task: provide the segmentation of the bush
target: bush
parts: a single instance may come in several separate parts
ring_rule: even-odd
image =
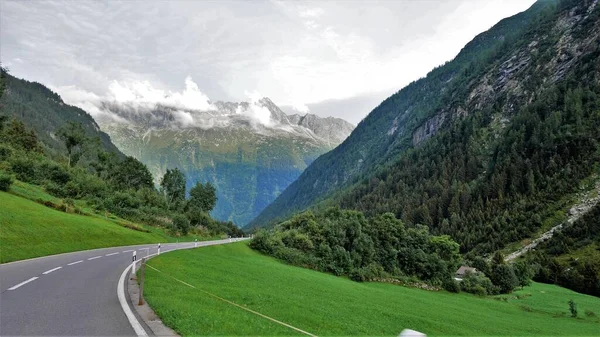
[[[173,227],[174,231],[179,231],[182,235],[186,235],[188,233],[190,226],[190,222],[186,216],[180,214],[176,214],[173,218]]]
[[[33,182],[36,178],[35,169],[36,165],[35,161],[27,158],[16,158],[12,160],[10,167],[12,171],[16,176],[20,180],[26,182]]]
[[[588,317],[596,317],[596,313],[590,310],[585,310],[585,315]]]
[[[354,269],[349,272],[349,277],[353,280],[359,282],[373,281],[384,276],[385,273],[382,267],[374,263],[372,263],[364,267]]]
[[[13,151],[13,149],[8,146],[4,145],[5,144],[0,144],[0,161],[5,161],[12,155]]]
[[[572,299],[568,301],[569,306],[569,310],[571,314],[571,317],[575,318],[578,316],[577,305]]]
[[[482,296],[494,294],[498,292],[496,287],[492,283],[490,279],[483,275],[479,273],[474,273],[468,272],[460,283],[461,290],[467,292]]]
[[[492,267],[491,278],[494,285],[498,287],[501,293],[510,293],[513,289],[519,285],[519,281],[516,275],[512,266],[504,264],[497,264]]]
[[[67,183],[71,178],[69,172],[63,167],[57,164],[50,162],[44,162],[39,166],[38,170],[44,178],[56,184],[63,185]]]
[[[13,178],[9,175],[1,173],[0,174],[0,191],[8,191],[13,182]]]
[[[461,289],[460,285],[458,282],[451,278],[447,279],[442,284],[444,289],[449,292],[455,293],[459,293]]]
[[[46,191],[52,195],[59,197],[66,197],[67,193],[64,186],[56,184],[56,183],[49,181],[44,184],[44,186]]]

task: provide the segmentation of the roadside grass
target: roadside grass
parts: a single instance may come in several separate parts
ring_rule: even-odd
[[[0,263],[4,263],[19,260],[61,253],[98,248],[149,243],[182,241],[193,239],[188,237],[181,239],[170,237],[163,231],[157,228],[152,228],[147,232],[130,229],[111,221],[94,216],[84,216],[62,212],[24,198],[4,192],[0,192]]]
[[[75,200],[75,206],[81,215],[67,213],[54,208],[64,204],[64,200],[53,196],[46,192],[42,187],[15,180],[8,193],[0,191],[0,263],[5,263],[25,259],[49,255],[82,250],[125,245],[166,242],[199,241],[217,239],[221,237],[204,237],[193,235],[178,237],[171,236],[162,228],[132,222],[113,215],[98,214],[83,201]]]
[[[404,329],[412,329],[424,332],[429,336],[468,335],[472,336],[493,335],[553,336],[598,335],[600,326],[597,318],[584,315],[584,310],[600,313],[600,299],[580,294],[553,285],[535,284],[511,295],[506,300],[492,297],[483,298],[467,294],[453,294],[445,292],[434,292],[382,283],[357,283],[344,278],[284,264],[250,249],[245,242],[169,253],[150,260],[148,264],[161,272],[146,267],[145,298],[165,324],[184,336],[207,335],[298,335],[298,332],[214,298],[201,291],[216,295],[316,335],[359,335],[396,336]],[[580,319],[569,318],[568,299],[572,299],[578,304]],[[176,281],[172,276],[199,288],[194,289]]]

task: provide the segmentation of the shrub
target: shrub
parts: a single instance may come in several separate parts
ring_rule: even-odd
[[[460,283],[461,290],[467,292],[482,296],[493,294],[497,293],[497,289],[492,283],[489,278],[479,273],[472,273],[468,272]]]
[[[1,173],[0,174],[0,190],[3,191],[8,191],[13,182],[13,178],[9,175]]]
[[[571,314],[571,317],[575,318],[578,316],[577,305],[572,299],[568,301],[569,306],[569,310]]]
[[[0,161],[5,161],[12,155],[13,151],[13,149],[8,146],[4,145],[5,144],[0,144]]]
[[[66,184],[71,178],[70,174],[66,169],[59,165],[51,162],[43,162],[38,169],[43,177],[48,180],[57,184],[62,185]]]
[[[173,218],[173,228],[175,231],[179,231],[182,235],[186,235],[187,234],[190,227],[190,222],[186,216],[180,214],[176,214]]]
[[[385,275],[385,273],[382,267],[374,263],[369,264],[369,265],[359,268],[352,269],[348,274],[350,278],[355,281],[360,282],[372,281],[381,277]]]
[[[55,196],[60,197],[66,197],[67,193],[65,189],[65,186],[59,185],[51,181],[47,181],[44,185],[47,192]]]
[[[11,163],[11,169],[18,179],[25,182],[31,182],[36,179],[35,168],[36,164],[33,160],[26,158],[14,158]]]
[[[293,248],[306,252],[311,250],[315,247],[309,237],[305,234],[300,233],[296,230],[291,230],[284,233],[282,239],[283,243],[287,246]]]
[[[596,313],[590,310],[585,310],[585,315],[589,317],[596,317]]]
[[[460,286],[458,282],[451,278],[449,278],[444,281],[442,285],[445,290],[449,292],[455,293],[459,293],[461,289],[460,290]]]

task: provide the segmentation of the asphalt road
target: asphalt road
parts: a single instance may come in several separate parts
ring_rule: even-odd
[[[136,335],[118,300],[117,289],[119,278],[125,269],[131,264],[134,249],[139,260],[148,254],[157,253],[157,244],[149,245],[129,246],[92,250],[39,258],[0,265],[0,336],[132,336]],[[194,248],[194,242],[161,245],[161,254],[177,249]],[[216,241],[197,242],[199,247],[209,245],[229,243],[229,239]]]

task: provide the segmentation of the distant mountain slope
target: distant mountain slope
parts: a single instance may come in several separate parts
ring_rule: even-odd
[[[278,219],[282,219],[299,210],[305,209],[330,193],[352,182],[364,172],[368,173],[377,164],[385,163],[396,158],[397,154],[413,146],[413,135],[420,141],[436,132],[447,115],[443,113],[428,121],[430,117],[435,116],[445,105],[458,100],[458,95],[468,80],[474,80],[473,72],[495,54],[504,41],[515,39],[531,22],[534,17],[545,11],[551,10],[556,1],[545,1],[534,4],[529,10],[501,21],[488,31],[479,35],[466,45],[454,60],[430,72],[427,77],[414,82],[382,102],[360,123],[353,132],[340,146],[318,159],[279,197],[255,219],[251,222],[250,227],[263,226],[271,224]]]
[[[9,74],[4,74],[2,81],[4,86],[4,91],[0,100],[0,114],[18,119],[34,130],[43,144],[51,151],[65,153],[66,151],[63,144],[56,136],[58,129],[70,122],[81,123],[88,137],[93,138],[99,138],[101,143],[105,150],[116,153],[121,154],[108,135],[100,130],[99,126],[89,114],[80,108],[64,103],[60,96],[41,84],[16,78]]]
[[[135,157],[147,165],[156,179],[160,179],[167,168],[180,167],[188,178],[188,187],[198,181],[211,181],[216,187],[219,200],[212,215],[219,220],[230,220],[239,225],[244,225],[261,211],[303,171],[312,161],[338,144],[352,131],[353,126],[343,120],[332,118],[320,118],[314,115],[298,116],[288,116],[267,97],[255,102],[212,102],[212,107],[206,111],[183,110],[165,106],[142,107],[112,102],[105,102],[101,108],[104,118],[98,118],[99,123],[124,153]]]
[[[366,117],[342,144],[317,160],[248,226],[266,226],[299,210],[334,205],[361,210],[367,213],[392,212],[409,224],[426,224],[436,233],[449,234],[461,244],[463,251],[489,252],[528,236],[543,225],[546,218],[567,205],[561,200],[577,190],[580,181],[594,173],[599,161],[600,117],[598,113],[600,90],[600,49],[597,42],[600,37],[600,11],[597,1],[539,1],[525,12],[504,20],[469,43],[454,60],[434,70],[425,78],[411,84],[383,102]]]

